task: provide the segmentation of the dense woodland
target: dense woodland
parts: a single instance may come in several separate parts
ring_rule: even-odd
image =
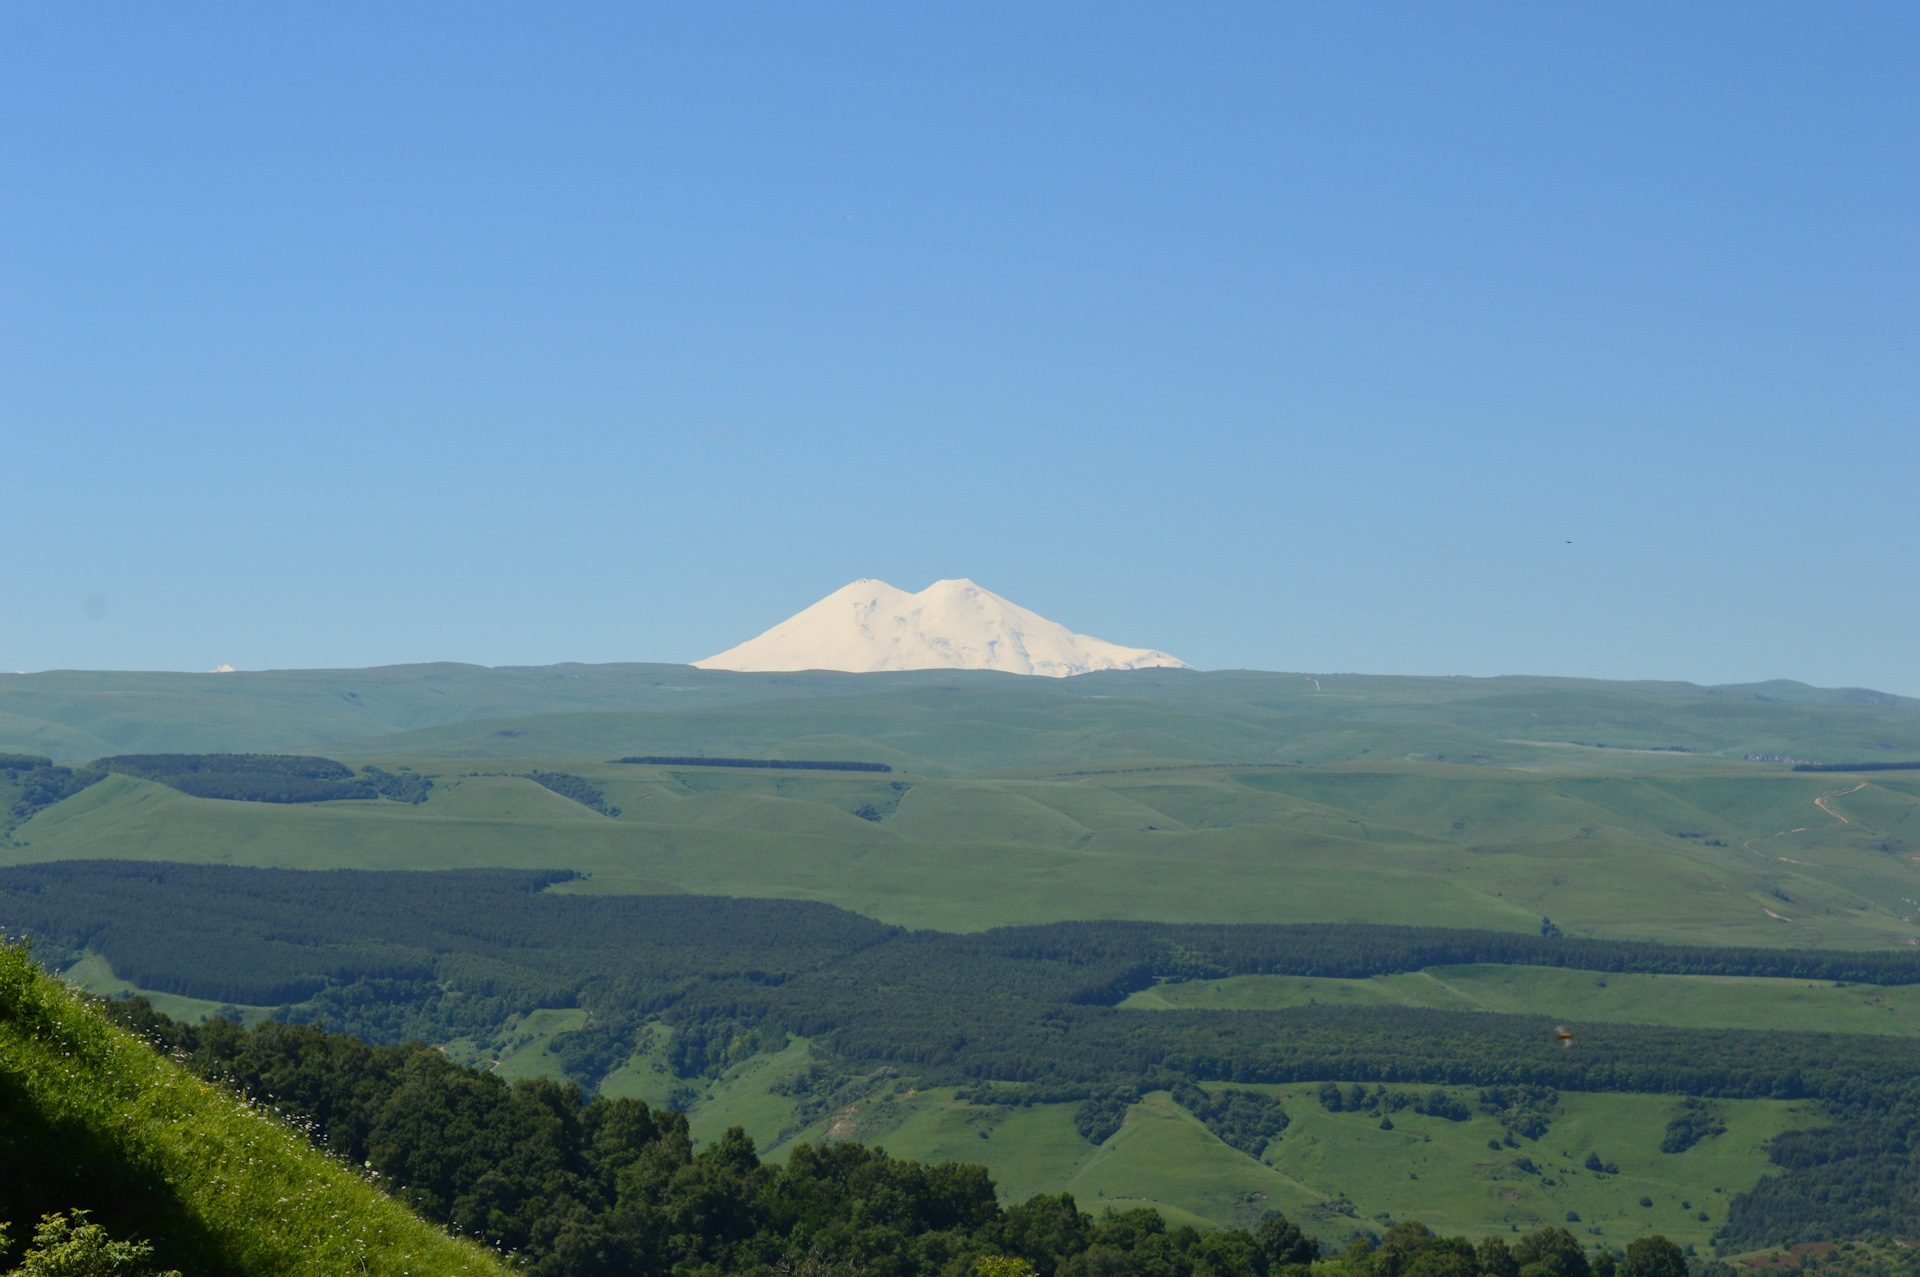
[[[60,767],[39,756],[0,754],[0,765],[22,789],[10,812],[15,819],[24,819],[114,773],[154,781],[195,797],[251,802],[290,803],[382,798],[415,804],[425,801],[433,780],[405,768],[396,773],[369,765],[360,774],[333,760],[290,755],[250,754],[169,754],[125,755],[102,758],[82,768]]]
[[[1772,1152],[1783,1172],[1733,1203],[1726,1237],[1742,1244],[1879,1231],[1920,1232],[1914,1173],[1920,1043],[1898,1037],[1592,1024],[1575,1026],[1580,1049],[1563,1051],[1544,1017],[1394,1008],[1305,1007],[1282,1011],[1133,1013],[1113,1005],[1151,980],[1269,971],[1365,976],[1445,962],[1533,962],[1614,970],[1813,975],[1912,983],[1920,955],[1727,950],[1383,926],[1212,926],[1077,923],[1008,928],[971,935],[903,931],[821,903],[710,897],[553,895],[543,890],[567,872],[471,871],[441,873],[309,872],[151,863],[65,862],[0,870],[0,929],[34,936],[42,959],[55,965],[91,949],[141,987],[269,1008],[286,1024],[323,1022],[385,1046],[493,1034],[513,1015],[541,1007],[585,1007],[588,1024],[552,1041],[573,1076],[590,1086],[632,1054],[649,1019],[674,1026],[669,1064],[685,1079],[711,1076],[794,1033],[811,1038],[828,1074],[891,1065],[933,1084],[962,1085],[977,1103],[1074,1102],[1082,1135],[1098,1144],[1144,1089],[1169,1089],[1223,1140],[1252,1154],[1286,1126],[1286,1113],[1245,1085],[1340,1078],[1349,1089],[1321,1099],[1331,1107],[1417,1103],[1446,1118],[1475,1102],[1519,1138],[1539,1138],[1559,1090],[1662,1092],[1693,1098],[1666,1134],[1680,1148],[1714,1129],[1714,1097],[1821,1099],[1835,1114],[1832,1127],[1781,1138]]]
[[[222,1019],[197,1027],[170,1021],[137,999],[107,1004],[113,1017],[200,1073],[280,1110],[336,1155],[368,1168],[423,1216],[493,1244],[542,1277],[598,1277],[629,1273],[873,1274],[877,1277],[962,1277],[991,1255],[1022,1259],[1043,1277],[1283,1277],[1320,1257],[1320,1244],[1278,1214],[1251,1230],[1173,1228],[1150,1208],[1091,1215],[1062,1193],[1003,1208],[983,1166],[924,1165],[854,1143],[797,1147],[782,1166],[766,1166],[738,1128],[696,1153],[683,1115],[630,1100],[586,1099],[577,1088],[545,1081],[513,1083],[455,1065],[422,1044],[377,1047],[311,1027],[266,1023],[250,1031]],[[1351,1277],[1687,1277],[1681,1250],[1661,1238],[1642,1238],[1620,1255],[1589,1256],[1575,1237],[1556,1227],[1518,1238],[1440,1238],[1418,1223],[1402,1223],[1377,1240],[1360,1237],[1342,1256]],[[1240,1097],[1210,1097],[1192,1087],[1179,1101],[1234,1106]]]

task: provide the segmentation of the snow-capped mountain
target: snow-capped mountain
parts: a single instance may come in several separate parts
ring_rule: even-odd
[[[849,584],[750,641],[693,664],[701,668],[746,671],[834,670],[856,672],[929,669],[980,669],[1060,677],[1096,671],[1189,666],[1164,652],[1124,647],[1072,632],[965,579],[939,581],[915,595],[878,580],[864,579]]]

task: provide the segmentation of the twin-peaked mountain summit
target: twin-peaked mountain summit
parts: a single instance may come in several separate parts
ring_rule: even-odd
[[[1167,652],[1125,647],[1073,632],[964,578],[938,581],[916,595],[871,578],[853,582],[747,642],[695,663],[700,668],[758,672],[812,670],[863,672],[952,668],[1062,677],[1096,671],[1190,667]]]

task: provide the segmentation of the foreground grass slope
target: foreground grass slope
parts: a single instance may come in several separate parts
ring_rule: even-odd
[[[0,1212],[21,1238],[41,1213],[82,1208],[117,1236],[151,1238],[157,1264],[189,1274],[479,1274],[505,1271],[490,1252],[446,1236],[308,1145],[305,1138],[279,1121],[196,1079],[107,1021],[72,991],[40,973],[23,948],[0,945],[0,1165]]]

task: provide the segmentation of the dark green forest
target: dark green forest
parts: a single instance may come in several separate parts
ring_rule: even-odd
[[[1718,949],[1389,926],[1208,926],[1070,922],[961,935],[903,930],[816,902],[685,896],[596,896],[547,893],[567,871],[313,872],[136,862],[65,862],[0,870],[0,929],[33,937],[41,960],[56,967],[91,949],[140,987],[267,1008],[285,1026],[321,1023],[387,1048],[497,1032],[510,1016],[542,1007],[585,1007],[588,1024],[554,1039],[552,1050],[589,1087],[631,1055],[650,1019],[674,1026],[669,1064],[684,1079],[717,1075],[741,1056],[799,1034],[812,1040],[827,1071],[892,1066],[934,1085],[961,1085],[977,1103],[1075,1102],[1081,1134],[1101,1143],[1143,1090],[1168,1089],[1226,1143],[1254,1155],[1287,1125],[1287,1114],[1247,1085],[1341,1079],[1324,1104],[1389,1112],[1401,1102],[1456,1120],[1475,1101],[1518,1138],[1538,1138],[1558,1091],[1665,1092],[1691,1098],[1666,1134],[1678,1148],[1713,1132],[1715,1097],[1824,1100],[1831,1125],[1782,1137],[1771,1152],[1782,1171],[1732,1203],[1724,1236],[1736,1244],[1920,1229],[1915,1173],[1920,1043],[1903,1037],[1581,1024],[1577,1053],[1559,1048],[1553,1022],[1531,1015],[1317,1005],[1281,1011],[1123,1011],[1114,1004],[1150,981],[1267,971],[1358,976],[1416,969],[1438,962],[1529,962],[1586,969],[1798,976],[1905,985],[1920,975],[1920,954]],[[1412,1098],[1379,1084],[1425,1087]]]
[[[0,754],[0,770],[8,771],[22,788],[10,814],[21,820],[115,773],[153,781],[196,797],[237,801],[293,803],[382,798],[415,804],[425,801],[433,780],[403,767],[397,774],[369,765],[357,776],[352,769],[333,760],[290,755],[246,754],[156,754],[103,757],[82,768],[55,766],[49,759],[30,755]]]
[[[621,764],[803,770],[829,770],[875,772],[887,773],[892,770],[889,764],[840,760],[798,760],[687,756],[628,756],[613,761]]]

